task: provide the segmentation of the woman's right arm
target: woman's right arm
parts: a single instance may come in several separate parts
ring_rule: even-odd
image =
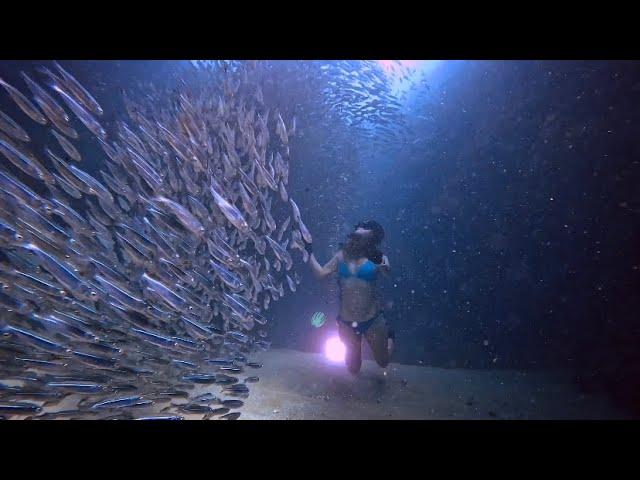
[[[324,278],[336,271],[341,252],[339,251],[323,266],[321,266],[315,257],[313,253],[310,254],[309,261],[312,270],[317,278]]]

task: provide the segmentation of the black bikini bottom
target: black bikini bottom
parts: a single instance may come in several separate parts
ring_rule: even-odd
[[[351,322],[343,320],[338,314],[337,321],[349,326],[354,330],[357,334],[362,335],[367,331],[374,322],[382,313],[382,311],[375,315],[375,316],[368,320],[363,322]]]

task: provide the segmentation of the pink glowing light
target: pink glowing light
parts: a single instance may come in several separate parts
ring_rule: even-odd
[[[327,340],[325,347],[325,352],[326,356],[330,361],[335,362],[344,362],[346,354],[346,348],[343,344],[338,337],[332,337]]]

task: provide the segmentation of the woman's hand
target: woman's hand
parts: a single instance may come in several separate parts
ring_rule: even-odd
[[[307,243],[303,238],[303,244],[305,249],[310,256],[313,254],[313,246],[311,242],[309,243]]]

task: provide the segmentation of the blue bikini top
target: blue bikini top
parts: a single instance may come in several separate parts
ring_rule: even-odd
[[[339,264],[338,269],[338,273],[341,278],[348,278],[354,276],[362,280],[369,282],[376,280],[377,271],[377,267],[371,260],[367,260],[359,267],[355,274],[352,274],[346,262],[342,261]]]

